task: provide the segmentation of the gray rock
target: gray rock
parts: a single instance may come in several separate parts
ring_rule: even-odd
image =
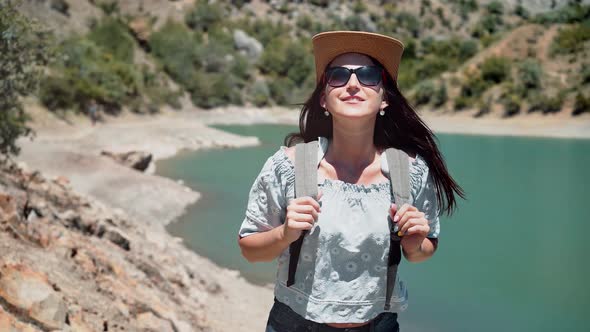
[[[153,157],[151,153],[140,151],[132,151],[124,153],[115,153],[107,151],[102,151],[101,154],[107,156],[111,158],[117,162],[123,165],[140,171],[145,171],[149,166]]]
[[[263,46],[259,41],[252,37],[246,34],[244,31],[238,29],[233,31],[233,35],[235,47],[246,55],[250,59],[255,61],[260,57],[263,51]]]

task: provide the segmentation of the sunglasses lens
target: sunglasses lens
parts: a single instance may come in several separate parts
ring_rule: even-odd
[[[333,67],[335,68],[331,68],[326,72],[328,84],[334,87],[344,86],[348,81],[350,79],[351,73],[348,69],[341,67]]]
[[[366,86],[373,86],[378,85],[381,81],[382,73],[382,69],[378,67],[374,66],[366,66],[364,67],[360,67],[354,70],[355,73],[360,83]],[[335,87],[340,87],[346,85],[352,75],[352,71],[350,69],[343,67],[332,67],[327,70],[325,75],[326,75],[327,82],[330,86]]]
[[[359,81],[364,85],[370,86],[374,86],[379,84],[381,80],[381,69],[378,67],[369,66],[365,67],[357,68],[356,74]]]

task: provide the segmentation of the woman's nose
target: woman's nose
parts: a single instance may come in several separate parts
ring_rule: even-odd
[[[357,78],[356,73],[353,73],[350,78],[348,82],[347,83],[347,89],[358,89],[360,83],[359,82]]]

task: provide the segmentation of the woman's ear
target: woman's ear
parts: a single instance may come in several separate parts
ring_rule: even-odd
[[[387,101],[385,99],[381,102],[381,106],[380,109],[384,109],[389,106]]]

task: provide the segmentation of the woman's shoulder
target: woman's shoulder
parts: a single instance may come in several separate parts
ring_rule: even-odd
[[[292,161],[289,156],[293,152],[290,152],[290,148],[283,146],[281,146],[278,150],[273,153],[266,161],[263,167],[260,175],[263,177],[271,177],[275,178],[279,182],[288,182],[294,178],[294,165]]]

